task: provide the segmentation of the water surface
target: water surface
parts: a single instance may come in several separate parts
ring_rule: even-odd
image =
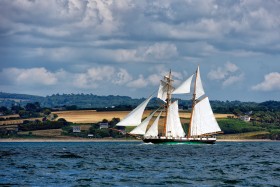
[[[30,143],[0,143],[0,185],[15,186],[79,186],[83,185],[88,186],[199,186],[280,186],[280,142],[219,142],[214,145],[160,145],[146,144],[139,142],[89,142],[85,143],[79,142],[74,143],[66,142],[58,142]]]

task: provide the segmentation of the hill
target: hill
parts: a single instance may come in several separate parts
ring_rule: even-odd
[[[14,105],[19,105],[24,106],[28,103],[40,102],[41,107],[48,107],[50,108],[66,106],[72,106],[71,110],[72,109],[103,109],[110,110],[111,107],[113,111],[114,110],[129,110],[133,108],[145,99],[143,98],[138,99],[125,96],[115,96],[111,95],[105,96],[100,96],[92,94],[54,94],[46,97],[23,94],[8,93],[0,92],[0,106],[10,107]],[[280,101],[268,101],[260,103],[254,102],[228,101],[216,101],[211,101],[211,105],[215,113],[223,113],[244,114],[259,111],[263,111],[280,112]],[[191,107],[191,100],[183,100],[179,99],[180,108],[187,109]],[[153,108],[158,106],[160,102],[157,98],[153,98],[147,107]]]
[[[0,119],[1,123],[7,125],[8,121],[12,121],[11,126],[14,122],[27,126],[25,131],[38,130],[46,130],[50,128],[61,128],[61,124],[57,124],[47,120],[50,113],[58,114],[59,118],[67,118],[70,122],[79,123],[92,123],[92,114],[88,115],[90,118],[90,122],[85,115],[93,108],[97,113],[98,120],[106,119],[110,120],[114,117],[121,118],[125,113],[117,111],[129,111],[145,99],[144,98],[136,99],[126,96],[115,96],[111,95],[107,96],[99,96],[91,94],[56,94],[44,97],[31,95],[6,93],[0,92]],[[253,132],[257,133],[253,135],[249,134],[255,137],[275,139],[279,139],[280,135],[279,131],[280,117],[280,101],[268,101],[260,103],[252,102],[228,101],[211,101],[211,103],[213,110],[216,114],[224,114],[224,119],[218,119],[218,122],[225,134],[235,134]],[[179,103],[181,103],[180,108],[187,109],[191,107],[191,101],[187,100],[180,100]],[[153,98],[148,106],[148,110],[161,104],[157,98]],[[250,122],[243,122],[239,119],[233,119],[236,118],[243,117],[247,114],[251,118]],[[182,121],[186,127],[189,121],[188,117],[182,117]],[[58,111],[60,113],[54,113],[58,110],[67,110],[62,113]],[[82,119],[78,121],[74,121],[70,118]],[[101,111],[106,111],[107,115],[103,115]],[[6,119],[8,115],[10,119]],[[186,114],[186,111],[181,111]],[[79,111],[76,109],[82,109]]]

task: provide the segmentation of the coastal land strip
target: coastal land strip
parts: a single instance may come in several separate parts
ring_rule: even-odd
[[[105,138],[99,139],[91,138],[87,139],[83,138],[70,138],[62,139],[64,138],[58,139],[54,139],[34,138],[30,139],[24,138],[2,138],[4,139],[0,139],[0,142],[42,142],[142,142],[142,140],[132,139],[117,139]],[[217,142],[277,142],[277,140],[263,139],[217,139]]]

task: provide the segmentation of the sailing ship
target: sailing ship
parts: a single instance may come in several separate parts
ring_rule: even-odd
[[[116,126],[136,126],[131,132],[127,133],[135,136],[140,136],[145,143],[152,143],[156,144],[161,143],[201,143],[214,144],[216,140],[215,134],[220,133],[221,130],[216,120],[210,105],[209,99],[205,94],[200,75],[199,66],[195,73],[178,86],[177,88],[173,87],[173,81],[171,72],[160,81],[160,85],[157,93],[157,97],[162,100],[164,104],[156,110],[152,112],[149,116],[142,121],[144,111],[147,105],[152,98],[152,95],[144,101],[132,111],[122,120]],[[172,96],[176,94],[190,94],[192,82],[193,82],[192,106],[190,121],[187,132],[185,132],[180,120],[178,104],[178,100],[172,100]],[[151,120],[155,118],[153,122]]]

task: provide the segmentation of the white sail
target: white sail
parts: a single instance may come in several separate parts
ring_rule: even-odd
[[[182,127],[180,120],[178,106],[178,101],[175,101],[169,106],[168,111],[167,119],[166,130],[166,136],[177,137],[184,137],[185,135],[185,133]]]
[[[196,88],[195,92],[196,94],[195,100],[196,99],[197,99],[203,95],[205,94],[202,83],[200,76],[199,66],[197,69],[196,85],[195,89]]]
[[[161,81],[160,84],[158,91],[158,93],[157,97],[165,102],[166,102],[167,94],[167,84],[163,81]]]
[[[141,122],[141,121],[143,114],[144,110],[146,107],[148,103],[152,97],[151,95],[149,98],[148,98],[132,111],[122,120],[117,124],[115,125],[118,126],[136,126],[140,124]]]
[[[131,134],[135,134],[144,135],[146,131],[148,125],[151,119],[157,110],[155,111],[150,115],[135,128],[129,133]]]
[[[153,136],[158,136],[158,125],[159,119],[162,113],[163,112],[160,112],[156,119],[148,130],[144,136],[146,137],[150,136],[155,137]]]
[[[194,75],[194,74],[192,75],[179,86],[171,93],[174,94],[179,94],[190,93],[190,90],[192,79]]]
[[[221,131],[221,130],[216,120],[212,110],[210,104],[208,97],[206,97],[196,104],[193,109],[193,114],[191,124],[191,136],[196,136],[205,134],[218,132]]]

